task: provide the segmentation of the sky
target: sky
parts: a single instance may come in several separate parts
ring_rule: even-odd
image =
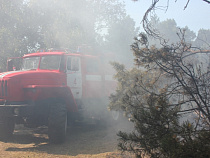
[[[199,29],[203,28],[204,29],[210,29],[210,4],[207,3],[201,0],[191,0],[188,5],[188,6],[184,11],[184,8],[188,0],[170,0],[169,6],[167,12],[163,7],[162,11],[161,9],[156,10],[156,13],[160,20],[161,21],[163,21],[169,19],[174,19],[179,27],[183,27],[188,26],[189,29],[195,31],[193,32],[197,33]],[[140,24],[143,16],[146,10],[151,4],[152,0],[139,0],[138,2],[134,2],[131,0],[120,0],[125,3],[125,7],[127,12],[135,21],[137,26],[141,26]],[[160,1],[157,6],[167,6],[167,1],[169,0],[160,0]]]

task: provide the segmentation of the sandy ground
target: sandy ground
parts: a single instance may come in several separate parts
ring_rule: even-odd
[[[117,140],[118,138],[116,134],[119,130],[125,131],[126,130],[130,130],[130,126],[128,126],[123,123],[114,124],[105,126],[100,126],[93,124],[88,124],[80,123],[68,128],[67,138],[65,143],[57,145],[55,144],[49,144],[48,139],[47,133],[47,129],[48,128],[44,127],[33,129],[26,128],[22,126],[16,126],[13,138],[9,140],[4,141],[0,141],[0,157],[4,158],[11,157],[11,158],[16,157],[59,157],[63,157],[94,158],[98,158],[96,157],[103,158],[126,158],[133,157],[129,154],[123,153],[122,155],[117,149]]]

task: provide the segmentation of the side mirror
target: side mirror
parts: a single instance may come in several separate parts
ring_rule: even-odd
[[[13,60],[12,59],[8,59],[7,62],[7,71],[13,71]]]
[[[18,57],[14,58],[9,58],[7,61],[7,71],[13,71],[20,70],[22,61],[22,57]]]

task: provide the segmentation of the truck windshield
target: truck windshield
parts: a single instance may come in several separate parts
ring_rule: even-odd
[[[55,70],[59,70],[61,58],[61,56],[57,55],[45,55],[47,56],[42,56],[41,59],[40,65],[39,69],[44,69]]]
[[[37,69],[39,64],[40,57],[27,57],[29,58],[24,58],[23,61],[22,70],[26,70]]]

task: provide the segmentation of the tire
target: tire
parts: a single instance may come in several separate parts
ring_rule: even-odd
[[[5,118],[1,120],[0,127],[0,138],[3,139],[7,139],[12,137],[14,130],[15,125],[14,118]]]
[[[54,103],[54,104],[50,106],[50,109],[48,121],[48,135],[50,143],[52,143],[59,144],[64,142],[66,137],[67,125],[67,112],[65,104],[61,103]]]

